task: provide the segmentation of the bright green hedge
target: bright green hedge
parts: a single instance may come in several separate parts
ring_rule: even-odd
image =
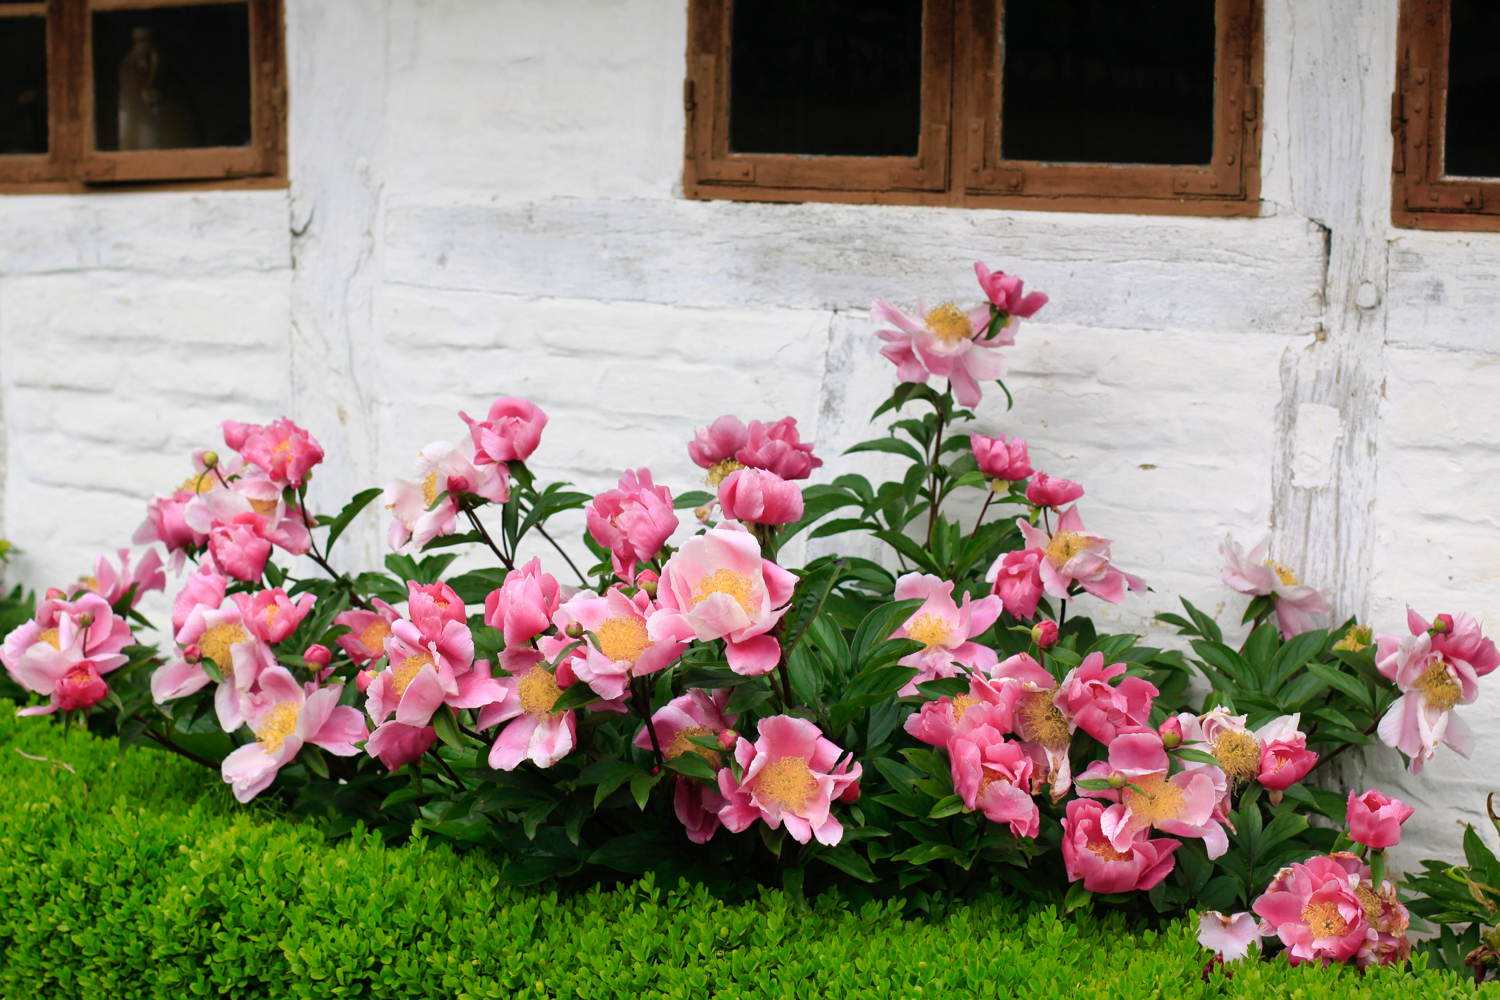
[[[189,763],[144,749],[118,754],[115,744],[34,720],[12,720],[13,707],[0,703],[0,994],[7,998],[366,997],[896,998],[1065,997],[1076,1000],[1207,996],[1418,1000],[1475,995],[1472,986],[1444,973],[1381,972],[1363,978],[1344,970],[1290,969],[1282,960],[1242,969],[1227,983],[1198,979],[1204,955],[1186,924],[1133,934],[1118,919],[1058,918],[1053,911],[1022,912],[1003,898],[958,909],[937,922],[902,920],[895,906],[871,904],[854,913],[826,896],[805,913],[783,894],[768,891],[754,904],[728,906],[695,887],[665,893],[648,879],[627,889],[572,897],[500,887],[491,862],[418,843],[392,850],[365,833],[329,845],[315,827],[233,807],[214,776]]]

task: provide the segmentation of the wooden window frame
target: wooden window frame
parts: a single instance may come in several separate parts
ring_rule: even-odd
[[[822,157],[730,153],[728,146],[728,55],[731,0],[689,0],[688,75],[684,95],[687,126],[683,188],[688,198],[788,202],[841,202],[1178,215],[1251,216],[1259,214],[1259,142],[1262,65],[1262,0],[1216,0],[1214,152],[1209,166],[1057,164],[1005,160],[1000,156],[1001,62],[1000,41],[1003,0],[925,0],[922,112],[919,152],[916,158]]]
[[[48,81],[48,154],[0,156],[0,193],[49,193],[112,189],[276,188],[287,185],[287,95],[283,0],[42,0],[36,3],[0,5],[0,16],[46,16]],[[103,152],[95,148],[92,16],[95,12],[212,5],[246,1],[250,17],[251,141],[249,146]]]
[[[1392,167],[1392,221],[1397,227],[1453,231],[1500,231],[1500,179],[1449,178],[1441,169],[1445,143],[1450,0],[1401,0],[1397,40],[1397,88],[1392,97],[1393,162]]]

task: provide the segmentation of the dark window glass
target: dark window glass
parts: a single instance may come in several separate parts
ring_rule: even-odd
[[[251,123],[248,4],[225,4],[94,13],[93,18],[96,148],[100,150],[137,150],[249,145],[251,138]]]
[[[41,17],[0,17],[0,154],[45,154],[48,148],[46,33],[45,19]]]
[[[1452,0],[1445,138],[1445,173],[1453,176],[1500,177],[1500,55],[1495,47],[1500,38],[1500,3],[1495,0]]]
[[[1004,0],[1002,150],[1005,159],[1043,161],[1154,164],[1208,164],[1212,158],[1215,48],[1215,0]]]
[[[730,148],[733,152],[849,156],[917,156],[920,130],[922,58],[922,0],[735,0],[732,6],[729,131]]]

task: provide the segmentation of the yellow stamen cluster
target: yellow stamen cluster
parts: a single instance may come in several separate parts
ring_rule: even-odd
[[[249,498],[249,502],[255,512],[262,516],[268,517],[274,515],[278,507],[279,501],[274,499],[263,499]]]
[[[430,508],[437,499],[438,491],[437,484],[438,476],[436,470],[428,473],[422,482],[423,498],[425,506]]]
[[[378,657],[383,649],[385,638],[391,634],[390,624],[383,619],[377,619],[359,633],[359,640],[363,646]]]
[[[275,754],[281,751],[286,737],[294,733],[299,713],[299,706],[293,701],[282,701],[273,706],[262,718],[255,730],[255,736],[267,753]]]
[[[924,612],[914,618],[907,627],[908,635],[913,639],[924,644],[929,649],[935,646],[948,646],[952,630],[944,619],[936,615]]]
[[[706,485],[716,488],[732,473],[746,467],[732,458],[727,458],[709,467],[703,481]]]
[[[1433,661],[1416,680],[1413,687],[1425,696],[1427,706],[1439,712],[1449,710],[1455,706],[1462,696],[1462,689],[1445,660],[1440,658]]]
[[[1054,690],[1028,691],[1017,701],[1015,713],[1018,732],[1024,741],[1036,743],[1049,750],[1059,751],[1068,747],[1071,736],[1066,719],[1053,702]]]
[[[1266,560],[1263,564],[1276,572],[1283,586],[1295,586],[1299,584],[1298,578],[1293,570],[1289,567],[1273,560]]]
[[[1373,925],[1379,924],[1383,915],[1383,907],[1381,901],[1367,884],[1362,884],[1355,889],[1355,894],[1363,905],[1369,922]]]
[[[561,690],[557,684],[554,676],[538,665],[522,676],[517,686],[517,693],[520,707],[526,714],[537,716],[549,714],[561,694]]]
[[[671,743],[663,751],[666,760],[672,760],[687,752],[695,753],[703,757],[715,771],[722,767],[722,759],[719,753],[699,746],[691,741],[691,737],[714,736],[719,730],[705,726],[693,726],[685,728],[678,732]]]
[[[401,697],[423,667],[435,664],[432,657],[429,653],[419,653],[404,660],[399,667],[394,668],[393,685],[397,697]]]
[[[210,491],[218,485],[217,478],[213,472],[191,475],[176,488],[180,490],[187,490],[197,493],[202,493]]]
[[[1044,549],[1044,553],[1054,568],[1061,569],[1072,557],[1088,548],[1088,540],[1080,533],[1069,530],[1060,530],[1051,537]]]
[[[1333,649],[1357,652],[1367,648],[1371,645],[1373,636],[1371,627],[1355,625],[1351,627],[1342,639],[1334,645]]]
[[[1112,844],[1106,839],[1098,842],[1091,841],[1086,844],[1088,850],[1103,860],[1108,861],[1125,861],[1131,859],[1132,853],[1128,851],[1123,853],[1114,848]]]
[[[79,583],[88,590],[97,592],[100,588],[96,576],[84,576],[79,578]]]
[[[952,710],[955,723],[962,720],[968,709],[982,703],[982,700],[967,694],[962,694],[952,700]]]
[[[650,644],[644,620],[632,617],[613,617],[602,622],[595,631],[599,641],[599,651],[608,659],[615,662],[624,661],[634,664]]]
[[[1261,752],[1260,742],[1249,732],[1225,729],[1216,734],[1211,744],[1210,751],[1228,776],[1241,780],[1251,780],[1258,775]]]
[[[1309,903],[1302,912],[1301,918],[1311,929],[1314,939],[1343,936],[1349,932],[1349,925],[1339,911],[1337,904],[1325,901]]]
[[[37,637],[37,641],[42,642],[46,642],[51,645],[55,649],[60,649],[60,639],[59,630],[56,626],[41,631]]]
[[[1132,783],[1146,793],[1144,794],[1128,786],[1124,790],[1123,801],[1130,809],[1132,813],[1154,826],[1164,820],[1175,818],[1182,810],[1184,795],[1183,790],[1172,784],[1161,774],[1148,774],[1132,779]]]
[[[224,622],[210,627],[200,637],[197,644],[205,657],[212,659],[226,677],[232,672],[232,662],[231,647],[235,644],[248,641],[250,637],[241,624],[237,622]]]
[[[964,341],[972,339],[974,331],[967,314],[954,303],[950,301],[941,304],[928,312],[924,318],[925,325],[944,343],[950,346],[955,346]]]
[[[758,774],[756,780],[756,791],[762,800],[783,810],[795,812],[804,808],[817,792],[817,782],[808,765],[806,757],[783,757],[767,764]]]
[[[692,600],[694,608],[713,593],[726,593],[735,600],[748,615],[755,610],[751,603],[751,590],[754,582],[747,575],[727,569],[718,569],[713,574],[704,576],[694,588]]]

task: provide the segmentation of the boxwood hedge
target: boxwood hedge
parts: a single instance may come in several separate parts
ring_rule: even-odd
[[[1154,931],[1090,913],[1061,918],[1053,908],[1028,909],[1002,895],[953,908],[937,920],[904,920],[897,902],[852,908],[830,895],[807,905],[770,889],[751,903],[727,904],[694,885],[665,890],[648,877],[630,886],[567,896],[501,886],[491,861],[422,842],[391,848],[363,830],[330,844],[318,826],[259,811],[230,810],[223,784],[188,762],[52,726],[16,726],[13,706],[0,701],[0,994],[6,997],[150,998],[223,997],[694,998],[1072,998],[1076,1000],[1216,996],[1426,1000],[1474,995],[1474,986],[1449,973],[1397,970],[1293,969],[1280,960],[1241,967],[1229,979],[1199,977],[1204,955],[1185,922]]]

